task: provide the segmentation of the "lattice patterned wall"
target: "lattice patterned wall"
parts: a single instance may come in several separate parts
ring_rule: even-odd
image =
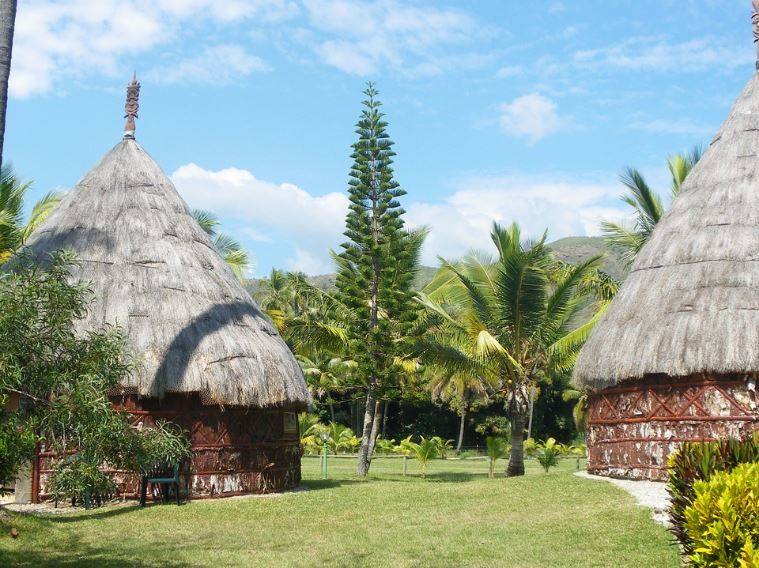
[[[115,405],[128,411],[133,417],[135,424],[153,425],[158,420],[167,420],[177,424],[188,432],[192,445],[193,457],[183,477],[191,498],[227,496],[249,493],[263,493],[280,491],[297,487],[300,482],[301,449],[297,429],[285,432],[284,423],[285,411],[281,409],[225,408],[201,405],[197,397],[167,396],[162,402],[154,399],[141,400],[131,397],[114,401]],[[47,483],[55,457],[50,451],[39,452],[34,474],[35,485],[33,489],[38,499],[45,499]],[[113,475],[119,486],[120,495],[131,498],[136,497],[140,488],[137,475],[115,471]]]
[[[666,479],[667,456],[682,442],[706,440],[741,435],[759,429],[759,418],[754,379],[741,377],[711,377],[696,376],[676,381],[661,376],[628,383],[606,389],[591,397],[589,405],[588,438],[589,472],[598,474],[635,479]]]

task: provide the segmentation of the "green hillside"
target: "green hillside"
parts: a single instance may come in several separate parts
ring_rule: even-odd
[[[623,266],[618,256],[608,251],[602,237],[567,237],[548,244],[555,253],[557,257],[563,261],[574,264],[582,261],[596,254],[606,254],[602,267],[609,274],[617,280],[622,280],[624,273]],[[335,282],[335,273],[307,277],[308,281],[323,290],[330,290],[334,288]],[[421,266],[413,284],[418,289],[423,288],[433,277],[437,269],[436,267]],[[251,294],[255,295],[264,279],[251,279],[246,282],[246,287]]]

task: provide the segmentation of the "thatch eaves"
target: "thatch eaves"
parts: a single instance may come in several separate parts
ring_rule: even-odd
[[[136,141],[128,136],[118,144],[76,186],[31,237],[27,247],[37,259],[62,248],[75,251],[81,264],[74,276],[91,284],[95,299],[82,327],[99,328],[106,324],[120,325],[126,332],[128,349],[138,367],[123,387],[144,396],[162,397],[168,393],[199,393],[206,403],[230,405],[305,407],[311,400],[300,368],[292,353],[218,254],[207,234],[200,227],[166,175]]]
[[[680,193],[639,254],[618,294],[591,334],[577,361],[573,378],[576,384],[601,389],[625,380],[656,374],[680,377],[698,373],[715,374],[753,374],[759,372],[759,75],[754,75],[744,89],[707,151],[687,178]]]

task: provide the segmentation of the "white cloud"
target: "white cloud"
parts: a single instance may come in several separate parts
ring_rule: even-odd
[[[527,138],[529,144],[533,144],[545,137],[559,130],[565,125],[565,121],[558,114],[556,104],[550,99],[538,93],[532,93],[515,99],[511,102],[501,104],[498,108],[500,125],[503,131],[513,136]]]
[[[493,222],[508,224],[517,219],[527,236],[539,236],[548,228],[551,241],[567,236],[598,234],[600,219],[620,219],[626,215],[618,199],[620,189],[616,182],[608,185],[598,181],[528,176],[481,176],[460,181],[450,195],[438,202],[418,201],[404,204],[407,211],[406,220],[409,227],[428,226],[431,230],[423,251],[423,263],[435,266],[437,255],[453,259],[472,249],[491,250],[489,233]],[[242,226],[234,232],[253,240],[281,244],[290,251],[278,264],[282,267],[320,275],[334,270],[328,251],[339,248],[349,201],[344,193],[335,193],[316,196],[292,184],[278,184],[258,179],[247,170],[233,168],[211,171],[191,163],[178,168],[170,177],[191,207],[213,211],[232,226]]]
[[[9,87],[12,97],[23,97],[50,92],[62,78],[85,77],[95,74],[114,76],[125,71],[121,68],[125,59],[175,42],[193,25],[210,21],[225,24],[255,17],[255,21],[277,21],[292,15],[298,9],[294,3],[283,0],[97,0],[29,0],[19,3],[15,32],[12,68]],[[246,63],[239,59],[226,67],[228,73],[249,68],[253,61],[249,55]]]
[[[489,234],[493,222],[508,224],[515,220],[519,222],[526,236],[539,236],[548,228],[550,240],[576,235],[598,235],[600,219],[618,219],[625,214],[616,205],[620,190],[618,185],[570,180],[504,176],[473,177],[458,184],[458,189],[441,203],[412,202],[407,208],[407,220],[411,227],[426,225],[431,229],[423,254],[423,263],[434,263],[438,254],[448,258],[457,258],[472,249],[491,250]]]
[[[244,48],[238,45],[223,44],[205,48],[199,55],[181,60],[171,64],[149,70],[144,76],[150,80],[160,83],[210,83],[219,84],[228,83],[239,77],[246,76],[257,71],[264,71],[268,69],[266,63],[260,58],[247,52]]]
[[[355,0],[303,0],[303,6],[313,29],[325,36],[315,40],[314,50],[325,63],[348,73],[363,76],[378,72],[384,66],[417,76],[435,75],[441,72],[441,66],[455,66],[455,59],[448,58],[441,52],[446,45],[468,41],[476,29],[473,19],[461,11],[429,5],[392,0],[381,2],[371,2]]]
[[[471,63],[471,59],[453,57],[445,46],[468,41],[479,28],[472,18],[459,10],[405,0],[374,2],[354,0],[91,0],[25,0],[18,7],[10,88],[12,97],[24,97],[51,92],[65,79],[90,77],[96,75],[113,77],[131,70],[133,60],[159,48],[168,51],[184,43],[203,46],[207,35],[199,35],[212,24],[230,38],[237,31],[249,39],[262,28],[295,43],[303,43],[324,63],[355,75],[367,75],[388,67],[409,75],[426,76],[438,74],[445,68],[462,67]],[[155,76],[169,70],[170,82],[205,77],[207,81],[228,80],[262,68],[263,61],[239,48],[237,53],[230,53],[232,60],[219,60],[223,53],[215,48],[178,63],[179,68],[168,67],[155,70]],[[213,69],[216,62],[221,63],[221,69]]]
[[[612,68],[643,71],[648,70],[664,72],[669,71],[697,71],[717,67],[727,70],[750,65],[754,58],[753,52],[748,43],[736,45],[726,43],[722,40],[713,38],[676,42],[669,42],[661,38],[653,37],[634,37],[616,44],[597,49],[576,51],[573,55],[573,61],[579,68]]]
[[[278,184],[258,179],[248,170],[230,168],[214,171],[205,169],[193,163],[180,166],[170,177],[186,201],[194,208],[210,210],[227,220],[252,224],[253,236],[288,243],[295,252],[295,257],[285,262],[289,268],[314,273],[324,272],[331,266],[328,249],[335,248],[341,241],[345,215],[348,208],[348,198],[342,193],[330,193],[320,196],[315,196],[291,183]]]

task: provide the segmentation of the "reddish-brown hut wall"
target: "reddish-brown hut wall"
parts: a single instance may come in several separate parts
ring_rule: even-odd
[[[639,381],[627,382],[602,390],[590,398],[587,442],[588,448],[588,472],[621,478],[665,480],[668,457],[681,442],[710,440],[732,436],[739,436],[759,429],[759,413],[753,381],[743,377],[714,377],[695,376],[676,380],[669,377],[650,377]]]
[[[153,425],[157,420],[171,421],[186,430],[191,440],[193,456],[183,477],[191,498],[227,496],[249,493],[262,493],[286,490],[298,486],[301,478],[301,452],[296,414],[282,409],[262,409],[203,405],[198,396],[170,395],[161,400],[130,397],[114,400],[115,406],[129,412],[137,424]],[[54,455],[41,450],[35,464],[33,475],[33,495],[37,500],[47,498],[47,481],[52,470]],[[116,471],[114,477],[118,484],[120,496],[132,498],[138,496],[139,480],[137,475]]]

